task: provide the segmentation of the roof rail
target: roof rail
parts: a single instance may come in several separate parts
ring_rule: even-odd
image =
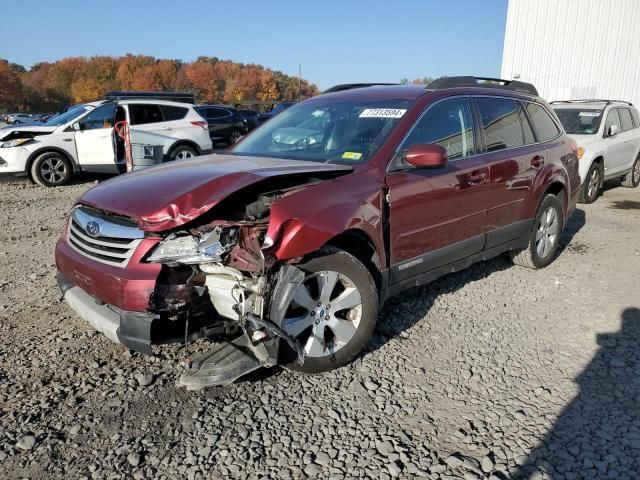
[[[105,95],[105,99],[110,100],[150,99],[165,100],[184,103],[195,104],[195,97],[193,93],[179,92],[162,92],[140,91],[110,91]]]
[[[336,85],[326,90],[321,93],[330,93],[359,88],[374,86],[378,86],[399,85],[394,83],[352,83],[350,84],[344,84]]]
[[[622,100],[604,99],[576,99],[572,100],[559,100],[550,102],[550,104],[573,103],[604,103],[607,105],[614,103],[622,103],[630,106],[634,106],[631,102]]]
[[[479,87],[504,89],[521,92],[531,95],[538,96],[538,91],[532,84],[515,80],[507,80],[496,78],[467,76],[459,76],[455,77],[443,77],[435,80],[425,87],[428,89],[439,89],[463,87]]]

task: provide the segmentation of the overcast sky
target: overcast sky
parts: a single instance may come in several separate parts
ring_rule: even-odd
[[[246,63],[257,63],[295,76],[301,63],[303,76],[323,89],[335,84],[350,82],[396,82],[405,77],[411,79],[427,76],[474,74],[480,76],[499,76],[508,0],[388,1],[330,0],[313,2],[276,0],[262,1],[242,1],[166,0],[117,2],[59,1],[34,2],[25,0],[3,2],[0,24],[0,57],[28,67],[39,61],[51,61],[70,56],[145,54],[161,58],[174,58],[190,61],[203,54]]]

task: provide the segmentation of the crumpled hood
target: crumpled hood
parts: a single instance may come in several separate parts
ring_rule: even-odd
[[[30,126],[26,126],[14,127],[10,126],[0,129],[0,141],[6,137],[13,133],[25,132],[41,134],[49,134],[56,130],[57,126]]]
[[[99,184],[86,192],[78,199],[78,203],[136,219],[141,229],[151,232],[156,232],[178,227],[198,217],[229,195],[245,187],[270,177],[317,172],[349,171],[353,168],[345,165],[325,164],[314,162],[261,157],[250,157],[213,154],[186,161],[175,161],[124,175]]]

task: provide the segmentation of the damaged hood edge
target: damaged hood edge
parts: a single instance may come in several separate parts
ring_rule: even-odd
[[[255,183],[271,178],[293,175],[341,171],[347,173],[353,170],[351,166],[282,159],[251,157],[241,157],[229,155],[209,155],[186,161],[176,161],[121,176],[100,184],[84,193],[76,203],[136,219],[140,229],[149,232],[158,232],[179,227],[195,219],[212,208],[227,196]]]

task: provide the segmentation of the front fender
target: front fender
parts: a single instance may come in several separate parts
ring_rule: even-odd
[[[334,237],[350,229],[357,229],[366,234],[372,241],[380,259],[385,259],[384,251],[382,218],[383,194],[383,184],[379,182],[358,182],[358,175],[351,175],[315,185],[282,199],[271,206],[270,221],[267,234],[274,242],[272,249],[274,256],[280,260],[288,260],[304,256],[319,249]]]

